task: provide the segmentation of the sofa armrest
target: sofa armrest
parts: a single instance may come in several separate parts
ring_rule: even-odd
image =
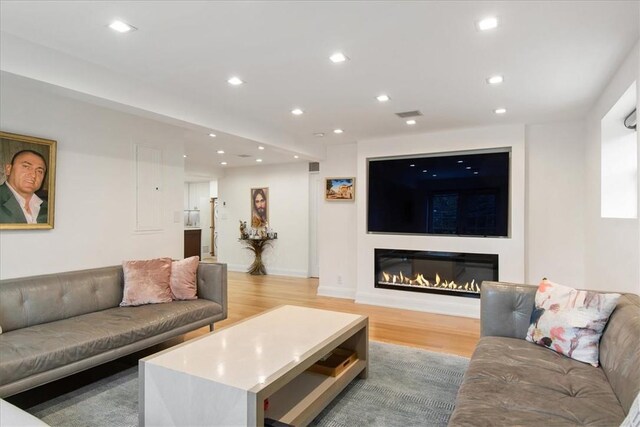
[[[483,281],[481,288],[481,336],[498,336],[524,339],[530,323],[530,319],[534,306],[535,295],[537,288],[536,286],[499,282]]]
[[[197,293],[198,297],[219,303],[223,310],[224,318],[226,318],[228,305],[227,300],[227,265],[222,263],[200,263],[197,272]]]

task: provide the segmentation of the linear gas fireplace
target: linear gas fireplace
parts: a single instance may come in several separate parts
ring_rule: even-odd
[[[435,293],[476,298],[480,297],[481,284],[483,280],[498,281],[498,255],[465,253],[441,252],[410,250],[375,249],[375,287],[388,289]]]

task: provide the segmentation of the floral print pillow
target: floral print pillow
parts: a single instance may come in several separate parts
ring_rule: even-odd
[[[618,301],[620,294],[614,293],[607,294],[589,291],[579,290],[551,282],[544,278],[539,286],[535,296],[535,307],[532,313],[526,340],[544,346],[573,359],[590,364],[596,367],[599,365],[599,341],[605,326]]]

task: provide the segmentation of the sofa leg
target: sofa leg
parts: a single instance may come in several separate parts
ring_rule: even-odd
[[[214,325],[213,323],[209,325],[210,332],[213,332],[214,330]]]

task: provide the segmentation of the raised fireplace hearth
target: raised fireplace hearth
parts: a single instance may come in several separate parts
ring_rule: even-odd
[[[476,298],[480,297],[481,284],[483,280],[498,281],[498,255],[466,253],[387,249],[375,249],[375,287],[380,288],[407,291],[423,292]]]

